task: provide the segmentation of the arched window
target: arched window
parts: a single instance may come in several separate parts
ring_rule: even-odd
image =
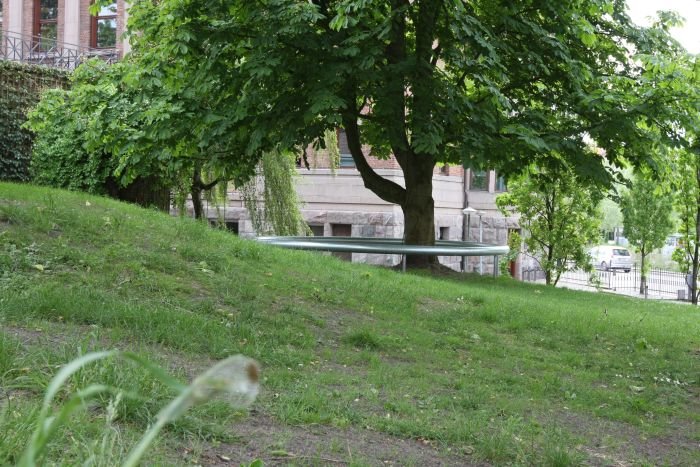
[[[58,0],[35,0],[34,5],[34,35],[38,44],[40,49],[45,51],[56,45],[58,26]]]
[[[91,47],[98,48],[112,48],[116,47],[117,29],[117,1],[106,6],[102,6],[97,14],[92,18],[91,41]]]

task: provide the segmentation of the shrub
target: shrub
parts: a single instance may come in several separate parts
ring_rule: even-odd
[[[64,88],[67,84],[67,73],[63,71],[44,67],[22,64],[10,61],[0,61],[0,122],[2,122],[2,131],[0,131],[0,180],[25,182],[30,180],[29,166],[31,158],[32,144],[32,133],[23,127],[27,119],[27,112],[39,99],[43,90],[54,88]]]

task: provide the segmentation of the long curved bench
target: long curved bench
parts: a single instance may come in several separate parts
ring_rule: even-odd
[[[498,264],[498,256],[505,255],[509,252],[508,246],[500,246],[483,243],[439,240],[433,245],[406,245],[402,239],[388,238],[346,237],[300,237],[268,236],[255,238],[260,242],[291,249],[298,249],[316,251],[341,252],[380,254],[399,254],[403,256],[402,268],[405,272],[406,265],[406,256],[412,254],[450,256],[494,256],[494,264]],[[494,266],[494,278],[498,273],[498,268]]]

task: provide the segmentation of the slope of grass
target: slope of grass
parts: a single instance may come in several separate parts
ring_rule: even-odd
[[[324,255],[280,250],[238,238],[198,223],[91,196],[20,185],[0,184],[0,388],[0,433],[0,463],[13,463],[21,452],[45,386],[59,365],[89,350],[118,347],[140,351],[185,379],[215,360],[238,352],[259,359],[264,369],[263,391],[253,415],[232,413],[222,402],[198,408],[170,428],[151,454],[150,463],[206,462],[208,450],[223,446],[245,446],[252,435],[236,428],[264,416],[274,442],[254,453],[270,460],[297,446],[282,433],[295,427],[321,426],[342,438],[342,446],[317,446],[323,453],[303,458],[321,463],[327,449],[346,463],[360,465],[378,461],[355,442],[363,435],[412,440],[446,463],[536,464],[565,465],[618,462],[700,464],[700,312],[687,306],[521,284],[508,279],[450,276],[435,278],[346,263]],[[107,399],[81,413],[57,438],[50,455],[54,461],[114,465],[171,394],[140,371],[121,362],[95,364],[72,380],[65,393],[98,380],[149,396],[139,399],[123,398],[112,412]]]

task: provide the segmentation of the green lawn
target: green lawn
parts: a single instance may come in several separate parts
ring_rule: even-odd
[[[15,463],[29,435],[44,389],[60,365],[90,350],[118,348],[139,351],[185,381],[227,355],[241,353],[259,360],[263,373],[262,393],[251,412],[234,412],[221,400],[196,408],[165,431],[145,464],[237,464],[259,458],[270,464],[337,465],[513,464],[524,465],[700,465],[700,312],[688,306],[522,284],[506,278],[448,275],[437,278],[347,263],[323,255],[274,249],[194,222],[96,197],[21,185],[0,184],[0,434],[0,464]],[[49,461],[67,464],[115,465],[172,394],[142,370],[119,360],[92,365],[75,376],[63,395],[93,382],[112,384],[147,397],[121,399],[112,411],[109,398],[89,405],[54,440]]]

